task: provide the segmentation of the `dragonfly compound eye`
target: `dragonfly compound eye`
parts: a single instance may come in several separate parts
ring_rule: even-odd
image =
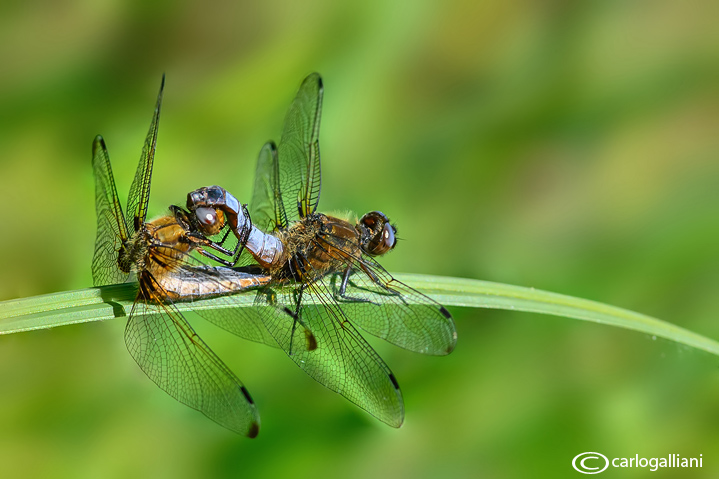
[[[210,226],[214,225],[217,221],[217,213],[214,209],[210,208],[201,207],[196,209],[196,214],[200,223],[206,226]]]
[[[191,211],[203,206],[212,206],[223,205],[225,202],[225,190],[218,186],[211,186],[209,187],[203,187],[189,193],[187,197],[187,208]]]
[[[360,220],[361,242],[362,249],[368,254],[374,256],[382,255],[394,248],[396,243],[395,228],[390,223],[388,218],[382,213],[378,211],[374,211],[364,215]]]
[[[385,223],[382,233],[382,239],[381,243],[383,244],[384,248],[386,248],[384,252],[388,251],[394,248],[397,242],[395,234],[395,228],[389,223]]]
[[[195,209],[195,215],[204,234],[213,235],[217,233],[224,225],[224,216],[222,212],[213,208],[205,207],[200,207]]]

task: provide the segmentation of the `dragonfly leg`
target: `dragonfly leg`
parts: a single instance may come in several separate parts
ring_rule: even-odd
[[[224,266],[228,267],[232,267],[234,264],[233,262],[223,259],[211,253],[210,253],[199,247],[194,248],[198,253],[215,261],[216,261]]]
[[[238,236],[238,242],[236,246],[233,258],[233,262],[236,264],[239,260],[240,257],[249,238],[249,236],[252,230],[252,221],[246,204],[242,204],[241,207],[244,215],[247,220],[244,226]]]
[[[228,228],[221,240],[217,242],[209,241],[206,243],[204,242],[205,238],[195,236],[192,238],[204,245],[214,249],[231,258],[231,261],[219,260],[223,265],[230,267],[234,266],[237,262],[241,253],[242,253],[244,246],[244,242],[238,242],[233,249],[227,249],[222,246],[227,239],[232,230],[231,228]],[[204,255],[216,260],[216,257]],[[195,248],[199,250],[201,248]]]
[[[186,238],[204,255],[225,264],[225,260],[218,260],[216,256],[210,254],[202,251],[199,246],[209,247],[229,257],[233,257],[236,252],[237,247],[233,250],[226,249],[222,246],[226,240],[231,230],[229,227],[222,239],[218,242],[213,242],[201,233],[193,229],[193,223],[189,218],[186,211],[179,207],[171,204],[170,209],[179,224],[186,230]],[[234,264],[227,264],[231,266]]]
[[[194,249],[202,255],[216,261],[224,266],[229,267],[234,266],[234,261],[230,261],[219,257],[203,249],[203,247],[210,248],[230,258],[233,258],[234,252],[225,248],[203,236],[192,233],[188,233],[186,237],[194,243]]]
[[[298,323],[303,326],[306,335],[307,349],[311,351],[317,348],[316,339],[302,319],[300,313],[302,305],[302,298],[304,290],[307,286],[306,284],[302,284],[299,288],[295,303],[295,310],[293,311],[286,306],[283,311],[293,318],[293,322],[290,335],[290,340],[289,355],[294,354],[292,349],[294,342],[294,338]]]
[[[343,275],[342,281],[340,286],[339,291],[335,290],[336,299],[341,300],[347,302],[357,302],[366,303],[377,304],[368,299],[357,297],[351,296],[346,294],[346,290],[352,270],[350,265],[348,265]]]
[[[225,233],[223,237],[220,241],[216,243],[217,245],[222,246],[227,239],[232,230],[230,227],[226,227],[227,231]]]
[[[191,232],[186,235],[188,239],[194,243],[197,247],[201,246],[208,247],[217,251],[228,257],[233,257],[235,251],[227,249],[223,247],[219,244],[214,242],[199,234]]]

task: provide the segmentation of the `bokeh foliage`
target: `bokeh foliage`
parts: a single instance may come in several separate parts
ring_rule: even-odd
[[[62,2],[3,2],[0,6],[0,187],[5,201],[0,213],[0,300],[89,286],[95,223],[89,146],[98,132],[105,136],[122,196],[127,192],[145,135],[162,73],[167,75],[150,210],[156,216],[196,187],[219,183],[241,198],[249,195],[256,155],[265,140],[279,137],[284,113],[302,78],[311,71],[322,72],[326,87],[321,139],[323,162],[322,210],[383,211],[397,222],[402,242],[383,263],[389,270],[461,276],[528,286],[601,301],[658,317],[719,339],[719,214],[719,56],[718,3],[709,1],[545,2],[458,1],[436,2],[89,2]],[[704,476],[716,475],[719,388],[715,359],[646,336],[590,324],[530,314],[454,309],[459,331],[458,349],[448,358],[426,358],[376,343],[402,385],[407,407],[406,426],[393,431],[307,378],[281,352],[239,340],[195,320],[198,330],[244,381],[259,404],[264,426],[257,441],[234,436],[167,397],[142,375],[124,348],[122,320],[0,337],[0,461],[8,477],[246,476],[414,476],[559,477],[572,474],[571,459],[582,451],[598,451],[610,456],[704,455]]]

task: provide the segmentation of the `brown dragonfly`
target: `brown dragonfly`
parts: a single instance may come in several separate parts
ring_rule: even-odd
[[[266,274],[257,275],[203,263],[191,255],[193,251],[228,266],[235,252],[207,238],[220,232],[225,225],[224,215],[211,208],[199,208],[190,213],[178,207],[171,207],[171,214],[146,222],[164,80],[164,76],[153,117],[127,203],[128,222],[125,218],[118,196],[107,149],[101,135],[93,141],[93,167],[96,185],[97,233],[92,267],[93,283],[97,286],[121,283],[137,278],[139,289],[124,332],[128,350],[140,367],[157,385],[179,401],[199,411],[226,428],[254,438],[259,432],[259,417],[256,406],[244,385],[195,332],[177,308],[177,302],[193,302],[192,308],[202,316],[244,338],[278,346],[261,321],[237,320],[236,293],[266,284],[272,279]],[[310,332],[300,327],[304,343],[296,341],[295,348],[307,350],[315,347],[315,341]],[[288,320],[285,325],[277,324],[277,328],[295,331],[298,327]],[[225,309],[208,309],[204,303],[209,300]]]
[[[399,428],[404,418],[403,400],[397,380],[386,364],[360,334],[355,326],[398,346],[424,354],[445,355],[452,351],[456,342],[456,329],[451,315],[442,305],[392,277],[374,258],[392,250],[396,243],[396,229],[380,211],[369,212],[356,222],[317,212],[320,189],[319,127],[323,92],[322,78],[316,72],[305,79],[288,111],[279,147],[270,141],[260,151],[251,202],[248,210],[232,195],[219,186],[198,189],[188,195],[187,208],[210,227],[213,217],[202,218],[209,207],[225,218],[246,252],[239,259],[239,270],[269,275],[272,280],[258,290],[254,307],[242,310],[246,321],[261,320],[298,366],[323,385],[337,392],[389,425]],[[300,348],[305,341],[297,332],[308,328],[317,340],[316,349]],[[286,328],[288,317],[292,320],[293,328]]]

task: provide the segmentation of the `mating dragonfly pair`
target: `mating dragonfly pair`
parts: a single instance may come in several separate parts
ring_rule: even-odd
[[[450,354],[456,342],[456,329],[450,313],[438,303],[394,278],[373,259],[395,248],[397,231],[382,212],[374,211],[353,222],[316,212],[320,193],[319,129],[323,91],[321,76],[312,73],[303,82],[287,114],[279,146],[269,141],[260,152],[251,200],[247,207],[220,186],[203,187],[188,194],[186,208],[170,206],[171,214],[146,222],[164,79],[134,181],[131,185],[125,217],[118,196],[105,143],[99,135],[93,143],[93,166],[96,183],[97,233],[92,269],[94,286],[108,285],[137,279],[139,287],[124,334],[129,352],[149,378],[170,395],[231,430],[254,438],[259,431],[259,415],[255,404],[243,384],[195,332],[176,307],[176,302],[193,302],[192,309],[205,319],[243,338],[282,348],[304,372],[391,426],[400,427],[404,418],[403,398],[396,377],[354,326],[403,348],[430,355]],[[255,294],[252,308],[243,304],[242,294]]]

